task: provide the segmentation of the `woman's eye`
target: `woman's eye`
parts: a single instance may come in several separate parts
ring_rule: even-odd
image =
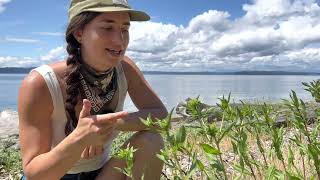
[[[114,29],[111,27],[104,27],[103,29],[108,30],[106,31],[110,31]]]

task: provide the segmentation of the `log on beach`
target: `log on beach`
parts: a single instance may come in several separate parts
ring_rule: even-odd
[[[186,105],[189,100],[191,100],[192,99],[188,98],[184,102],[180,102],[177,106],[175,110],[176,110],[176,114],[173,115],[172,120],[174,122],[184,122],[191,123],[198,120],[196,118],[192,117],[192,115],[187,112]],[[285,127],[288,125],[288,121],[293,118],[289,109],[286,107],[282,105],[281,108],[277,109],[273,114],[274,116],[274,113],[279,113],[276,115],[275,126],[278,127]],[[314,123],[317,117],[316,111],[320,109],[320,103],[314,102],[307,102],[306,105],[306,118],[308,122],[308,124],[310,124]],[[218,107],[219,106],[211,106],[207,104],[203,103],[201,103],[200,108],[202,110],[214,109],[217,110],[208,115],[208,122],[219,122],[222,120],[221,117],[221,113],[218,112],[220,111]],[[231,104],[232,107],[237,106],[241,106],[241,104],[238,104],[234,103],[236,104]],[[262,106],[259,104],[249,104],[252,106]]]

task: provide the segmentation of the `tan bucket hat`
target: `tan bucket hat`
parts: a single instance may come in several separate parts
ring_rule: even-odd
[[[150,16],[147,13],[140,11],[135,10],[130,7],[127,1],[128,0],[71,0],[71,2],[68,13],[69,17],[69,23],[72,19],[72,18],[81,13],[90,11],[91,12],[114,12],[121,11],[128,12],[130,16],[130,20],[133,21],[146,21],[150,20]]]

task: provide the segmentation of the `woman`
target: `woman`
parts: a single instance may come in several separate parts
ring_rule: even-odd
[[[147,83],[139,69],[132,60],[124,55],[128,45],[130,21],[142,21],[149,20],[149,16],[145,13],[132,10],[125,0],[72,0],[69,10],[69,22],[66,35],[68,58],[64,61],[49,65],[45,65],[35,69],[24,79],[20,88],[18,104],[20,139],[25,178],[29,180],[38,179],[126,179],[126,177],[113,167],[125,168],[125,162],[120,160],[109,157],[109,150],[112,139],[116,136],[118,131],[138,131],[122,146],[126,147],[128,143],[138,150],[134,154],[133,174],[135,179],[141,179],[142,174],[147,179],[160,179],[163,163],[155,156],[163,146],[163,141],[160,135],[145,130],[145,126],[140,121],[140,117],[145,118],[150,114],[155,118],[163,118],[167,116],[167,111],[162,102]],[[121,111],[127,91],[139,111],[130,113]]]

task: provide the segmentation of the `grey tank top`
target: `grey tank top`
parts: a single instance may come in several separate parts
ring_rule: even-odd
[[[44,79],[47,85],[51,95],[54,109],[51,116],[52,128],[53,126],[52,141],[51,148],[53,148],[58,144],[66,137],[64,131],[67,120],[65,112],[64,102],[59,82],[54,72],[50,66],[46,65],[43,65],[39,67],[32,70],[37,71]],[[66,174],[76,174],[82,172],[87,172],[96,170],[100,168],[110,159],[109,154],[112,141],[111,139],[110,141],[106,142],[104,146],[104,152],[100,155],[90,159],[81,159],[75,163],[71,169]],[[124,72],[120,61],[116,67],[117,73],[118,87],[118,91],[116,95],[118,94],[118,98],[116,98],[118,101],[114,112],[122,111],[124,103],[128,88],[127,83]],[[114,132],[113,139],[117,136],[118,132]]]

